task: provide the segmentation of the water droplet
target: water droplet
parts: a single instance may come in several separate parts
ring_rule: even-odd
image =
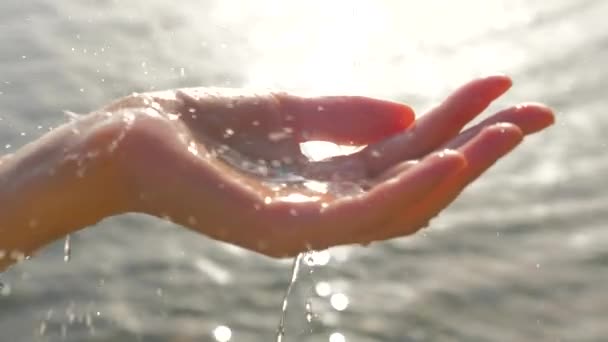
[[[377,158],[381,157],[381,153],[380,152],[376,150],[372,150],[371,152],[371,156],[375,158]]]
[[[254,120],[252,123],[253,126],[259,126],[260,124],[261,123],[257,120]]]
[[[276,132],[272,132],[268,134],[268,139],[273,142],[277,142],[282,140],[290,138],[293,135],[289,132],[283,131],[278,131]]]
[[[267,205],[271,203],[272,201],[271,197],[267,196],[264,199],[264,203]]]
[[[290,215],[293,216],[298,216],[298,213],[296,209],[292,208],[289,211]]]
[[[224,137],[225,139],[230,137],[234,135],[235,131],[229,128],[227,128],[224,133],[223,135],[223,139]]]
[[[46,321],[42,321],[40,325],[38,333],[39,333],[39,336],[44,336],[46,333],[47,325]]]
[[[312,306],[312,301],[310,297],[306,299],[305,306],[305,318],[309,325],[310,323],[311,325],[314,315],[314,314]]]
[[[325,110],[326,109],[322,106],[320,105],[318,106],[317,107],[317,111],[321,112]]]
[[[307,253],[307,257],[305,260],[308,266],[312,267],[315,266],[324,266],[328,264],[331,258],[331,254],[326,250],[322,251],[312,251]]]
[[[263,165],[258,165],[260,166],[257,166],[256,170],[254,173],[260,176],[264,177],[268,175],[269,171],[267,167]]]
[[[313,180],[309,180],[311,181],[307,181],[303,182],[304,187],[308,188],[308,189],[319,193],[326,194],[328,191],[328,184],[324,182],[315,181]]]
[[[67,235],[65,238],[64,243],[64,257],[63,259],[66,263],[70,261],[71,259],[71,235]]]
[[[309,196],[304,194],[298,193],[292,193],[286,196],[277,197],[276,200],[278,201],[294,203],[299,203],[314,202],[319,200],[321,198],[318,196]],[[290,208],[290,214],[294,216],[298,216],[296,210],[292,208],[291,210]]]
[[[198,151],[196,143],[192,142],[191,141],[188,147],[188,151],[194,155],[196,156],[198,155]]]

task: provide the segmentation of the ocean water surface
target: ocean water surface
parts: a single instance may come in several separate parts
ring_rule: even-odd
[[[447,1],[351,0],[322,1],[234,0],[183,1],[133,0],[30,1],[3,0],[0,6],[0,154],[10,152],[66,120],[63,110],[85,113],[130,92],[190,86],[269,87],[308,93],[357,93],[409,102],[419,113],[436,104],[458,85],[476,76],[499,72],[512,75],[515,85],[510,93],[490,108],[489,112],[520,101],[543,101],[556,109],[557,125],[532,138],[472,186],[422,234],[364,247],[342,247],[318,254],[303,267],[290,299],[284,341],[368,342],[379,341],[606,341],[608,334],[605,318],[608,314],[608,190],[605,179],[608,172],[608,19],[608,2],[597,0],[477,0]],[[0,342],[55,341],[274,341],[285,289],[290,279],[291,260],[277,261],[207,239],[163,221],[135,214],[110,219],[72,236],[72,259],[64,263],[62,240],[43,250],[40,255],[0,275]],[[307,321],[307,303],[313,307],[312,323]]]

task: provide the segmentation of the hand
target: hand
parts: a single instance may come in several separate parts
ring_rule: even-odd
[[[356,243],[362,244],[411,234],[423,227],[458,196],[462,189],[522,141],[523,136],[543,129],[553,122],[552,110],[537,104],[518,105],[499,112],[477,125],[462,131],[464,126],[511,86],[511,80],[503,75],[474,80],[458,89],[440,105],[414,121],[412,110],[405,105],[369,98],[348,96],[308,98],[281,93],[245,94],[228,90],[214,91],[196,88],[131,96],[106,107],[103,111],[125,123],[115,135],[120,143],[119,159],[124,171],[125,186],[131,193],[129,209],[165,218],[214,238],[232,243],[270,256],[285,257],[310,249],[323,249],[331,246]],[[350,145],[368,145],[359,152],[318,162],[308,160],[300,150],[300,143],[311,140],[321,140]],[[332,189],[332,184],[351,184],[358,192],[344,196]],[[281,184],[276,178],[302,176]],[[307,187],[304,179],[312,180],[313,187]]]

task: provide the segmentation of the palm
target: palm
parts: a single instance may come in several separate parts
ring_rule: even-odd
[[[168,139],[152,139],[159,144],[154,159],[137,162],[149,171],[164,160],[176,167],[139,183],[152,195],[146,211],[156,215],[167,215],[177,222],[215,237],[268,255],[281,256],[291,255],[309,248],[318,249],[340,244],[363,243],[411,234],[424,225],[450,203],[464,187],[521,141],[522,135],[540,130],[552,122],[552,114],[547,108],[537,105],[513,107],[496,114],[482,123],[463,132],[462,128],[511,86],[509,78],[497,76],[471,82],[458,90],[441,105],[413,122],[413,114],[407,106],[390,102],[358,97],[301,98],[285,94],[242,95],[221,93],[218,97],[199,89],[187,89],[177,92],[174,100],[163,103],[164,110],[180,120],[165,120],[162,126],[142,125],[146,142],[157,133]],[[368,146],[356,153],[319,162],[310,161],[300,152],[300,142],[322,140],[343,144]],[[365,190],[351,197],[323,189],[308,190],[301,182],[268,182],[286,173],[318,181],[355,182]],[[455,149],[457,153],[437,153],[442,148]],[[167,122],[175,133],[167,135]],[[189,148],[174,148],[185,143]]]

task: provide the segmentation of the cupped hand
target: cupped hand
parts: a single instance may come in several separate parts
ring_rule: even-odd
[[[411,234],[423,227],[454,200],[465,187],[522,141],[523,136],[543,129],[553,122],[552,110],[538,104],[525,104],[508,108],[465,130],[465,126],[511,86],[510,78],[503,76],[493,76],[472,81],[458,89],[441,104],[415,120],[412,110],[405,105],[388,101],[354,96],[303,97],[282,93],[245,93],[237,90],[194,88],[130,96],[102,109],[126,123],[119,133],[126,183],[132,196],[130,209],[165,218],[214,238],[271,256],[279,257],[290,256],[306,250],[356,243],[362,244]],[[341,145],[366,146],[356,153],[320,161],[309,160],[300,150],[300,143],[315,140],[329,141]],[[352,183],[358,191],[346,194],[331,189],[334,184]]]

